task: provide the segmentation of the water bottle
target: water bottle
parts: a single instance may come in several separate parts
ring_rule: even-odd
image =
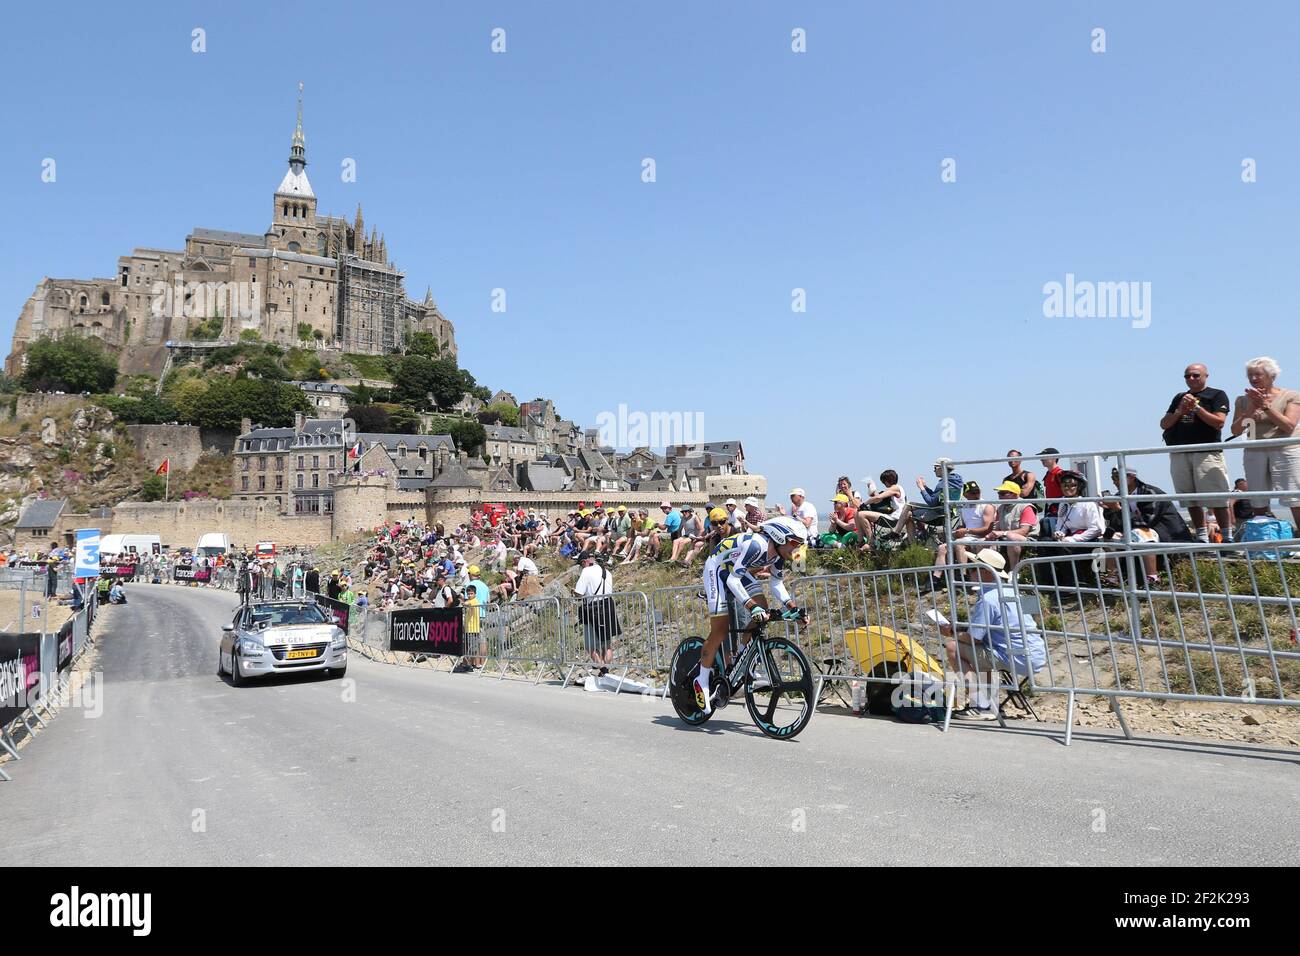
[[[864,704],[865,695],[863,681],[851,681],[851,708],[854,715],[861,715]]]

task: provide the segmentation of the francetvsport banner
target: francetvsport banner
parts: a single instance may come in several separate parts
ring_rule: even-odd
[[[416,653],[464,656],[462,607],[450,608],[415,608],[390,611],[389,638],[389,650]]]
[[[211,568],[196,568],[192,566],[184,565],[176,565],[173,570],[173,581],[187,581],[206,582],[211,579]]]
[[[6,725],[26,709],[29,687],[39,681],[40,634],[23,634],[0,634],[0,726]]]

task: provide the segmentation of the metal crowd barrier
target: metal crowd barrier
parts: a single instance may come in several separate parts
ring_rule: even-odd
[[[512,664],[527,672],[530,668],[535,676],[534,683],[539,683],[549,667],[558,672],[563,670],[563,640],[564,618],[559,597],[538,596],[500,604],[491,604],[480,610],[482,631],[488,645],[488,660],[496,659],[502,665],[497,679],[503,679]],[[486,660],[480,674],[487,674]]]
[[[563,684],[567,686],[578,667],[599,665],[592,658],[592,649],[603,658],[609,650],[609,670],[621,669],[615,693],[619,693],[633,671],[642,676],[651,676],[659,667],[660,656],[649,608],[649,598],[644,591],[617,591],[590,597],[567,596],[562,603],[563,623],[560,630],[562,659],[568,665]]]
[[[1276,541],[1208,546],[1152,546],[1118,558],[1107,553],[1029,558],[1018,569],[1017,589],[1041,607],[1040,625],[1048,646],[1047,667],[1029,679],[1032,690],[1069,695],[1067,717],[1072,717],[1075,697],[1079,692],[1118,700],[1126,697],[1300,707],[1300,627],[1297,623],[1296,601],[1300,596],[1300,562],[1285,559]],[[1102,576],[1114,566],[1124,577],[1108,584]],[[1157,580],[1147,581],[1153,569]]]
[[[38,677],[34,689],[27,685],[25,671],[21,693],[21,708],[19,713],[0,727],[0,749],[16,762],[23,759],[12,734],[14,727],[21,724],[30,738],[36,733],[28,719],[29,714],[43,729],[61,707],[71,702],[74,669],[91,640],[90,633],[97,606],[97,594],[94,588],[82,585],[83,604],[70,619],[68,630],[71,646],[68,662],[60,670],[59,663],[61,625],[58,631],[46,631],[46,611],[42,611],[40,637],[38,647]],[[18,623],[19,633],[26,618],[27,581],[18,576],[7,575],[0,579],[0,587],[18,586],[23,616]],[[45,598],[46,575],[41,571],[40,590],[36,592],[45,609],[52,598]],[[0,764],[0,781],[12,781],[11,775]],[[71,594],[73,581],[70,571],[66,576],[67,590]]]

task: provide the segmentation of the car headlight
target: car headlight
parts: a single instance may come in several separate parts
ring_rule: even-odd
[[[253,656],[260,656],[266,652],[265,646],[250,639],[246,638],[242,638],[239,642],[239,652],[244,655]]]
[[[331,641],[331,649],[336,650],[346,647],[346,633],[340,629],[336,629],[335,633]]]

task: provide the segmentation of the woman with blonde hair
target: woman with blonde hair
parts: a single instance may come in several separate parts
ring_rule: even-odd
[[[1300,438],[1300,392],[1278,387],[1275,382],[1282,370],[1272,357],[1263,356],[1250,360],[1245,366],[1249,387],[1235,400],[1231,430],[1234,436],[1246,434],[1247,438],[1257,440],[1293,437]],[[1244,452],[1244,467],[1248,486],[1251,490],[1280,492],[1279,501],[1291,509],[1294,529],[1300,529],[1300,443],[1259,449],[1247,446]],[[1271,513],[1271,498],[1257,498],[1250,501],[1256,514]]]

